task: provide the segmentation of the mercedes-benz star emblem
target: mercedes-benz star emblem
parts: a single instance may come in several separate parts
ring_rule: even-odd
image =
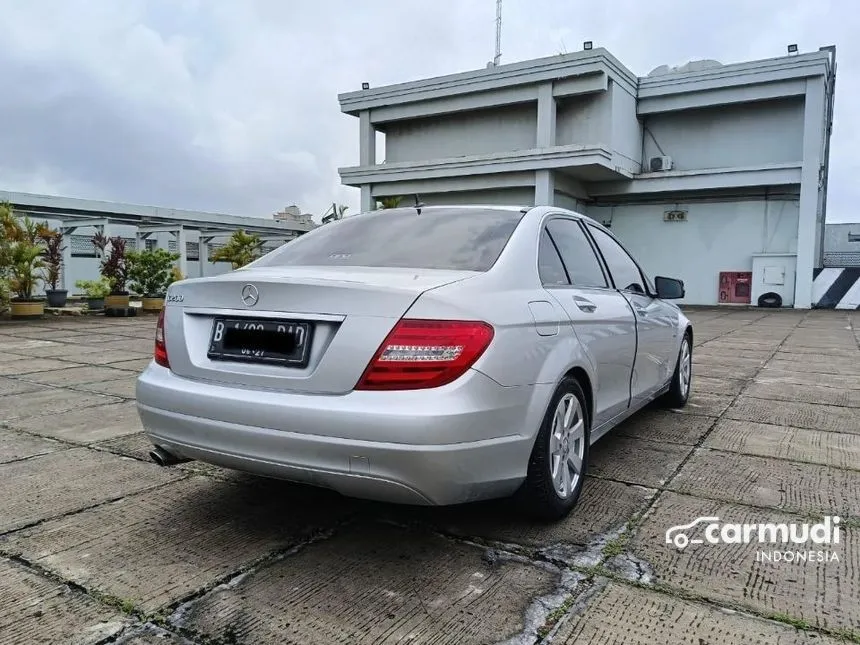
[[[251,284],[247,284],[243,286],[241,293],[241,299],[245,305],[251,307],[257,305],[259,298],[259,293],[257,288]]]

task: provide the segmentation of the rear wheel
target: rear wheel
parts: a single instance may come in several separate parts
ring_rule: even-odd
[[[590,422],[582,389],[575,378],[566,377],[559,385],[551,401],[543,421],[530,458],[527,478],[520,492],[520,497],[528,513],[545,520],[557,520],[563,518],[573,509],[580,495],[587,467],[589,450]]]
[[[663,404],[669,407],[676,408],[680,408],[685,406],[688,400],[691,388],[692,370],[692,350],[689,334],[685,334],[679,351],[678,361],[673,375],[669,390],[664,396],[662,400]]]

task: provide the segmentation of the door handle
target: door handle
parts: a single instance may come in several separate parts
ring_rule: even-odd
[[[597,306],[592,302],[582,297],[574,296],[574,301],[576,305],[580,310],[588,313],[592,313],[596,310]]]

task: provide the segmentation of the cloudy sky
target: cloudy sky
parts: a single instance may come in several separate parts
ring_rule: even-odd
[[[357,120],[339,113],[337,93],[357,89],[365,79],[374,86],[481,68],[493,57],[495,0],[49,0],[0,0],[3,29],[0,64],[3,93],[0,108],[0,189],[26,191],[263,216],[295,202],[308,212],[319,212],[334,200],[358,207],[358,190],[340,187],[337,167],[358,164]],[[657,66],[710,57],[725,63],[783,55],[787,43],[797,43],[803,52],[836,43],[839,67],[827,221],[860,221],[860,152],[860,7],[854,0],[504,0],[503,63],[578,50],[585,39],[608,49],[640,76]]]

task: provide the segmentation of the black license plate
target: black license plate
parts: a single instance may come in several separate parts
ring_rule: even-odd
[[[305,322],[268,320],[215,318],[207,356],[213,360],[223,360],[279,364],[300,367],[307,365],[310,346],[311,326]]]

